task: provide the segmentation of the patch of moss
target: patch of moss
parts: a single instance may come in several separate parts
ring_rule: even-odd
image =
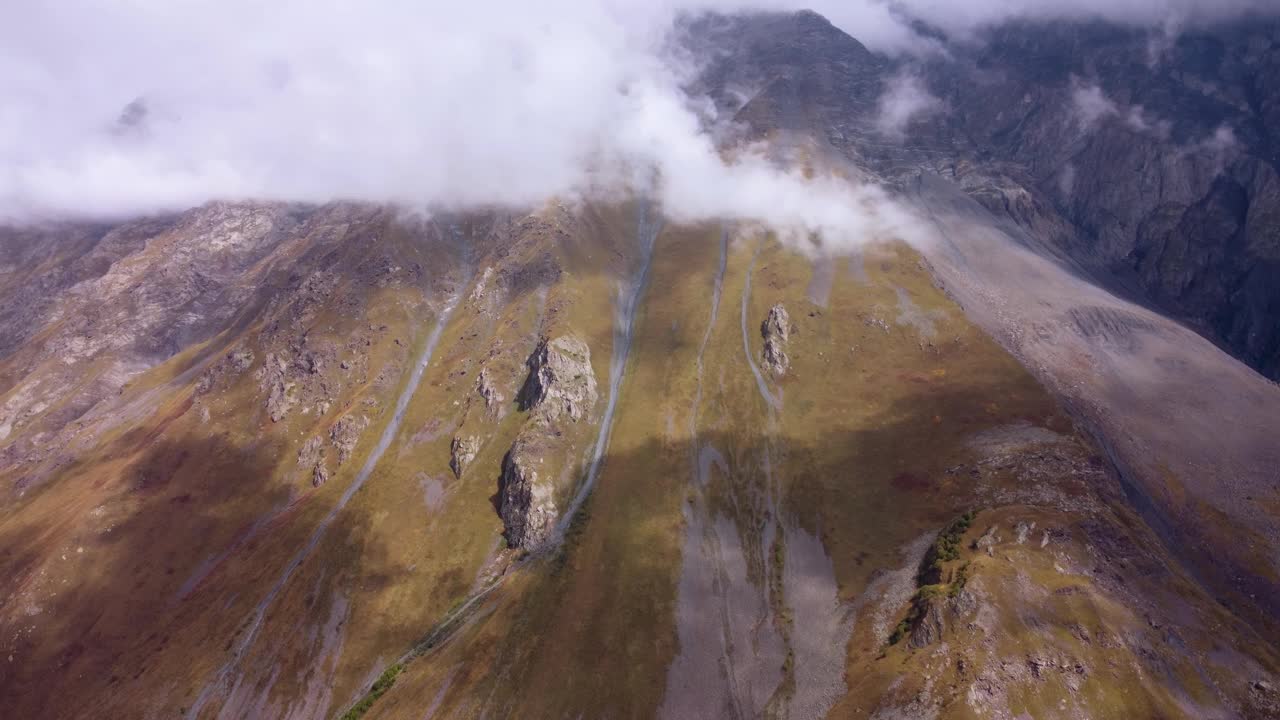
[[[404,664],[396,663],[386,668],[374,683],[368,693],[355,705],[349,709],[341,716],[341,720],[358,720],[363,717],[378,699],[393,686],[397,678],[404,669]]]

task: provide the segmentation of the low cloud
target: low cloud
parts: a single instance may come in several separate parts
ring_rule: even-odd
[[[706,118],[708,104],[681,91],[690,67],[668,53],[667,34],[680,12],[815,9],[876,50],[899,53],[929,48],[909,20],[922,16],[957,37],[1012,16],[1098,15],[1126,22],[1155,22],[1176,5],[1181,17],[1220,16],[1248,9],[1256,3],[1153,0],[1106,3],[1090,0],[1072,11],[1036,0],[1011,11],[1004,0],[954,3],[937,0],[546,0],[539,2],[422,3],[331,0],[185,0],[82,0],[76,3],[1,3],[0,16],[0,217],[12,220],[69,216],[118,217],[191,207],[211,199],[245,198],[321,202],[343,198],[416,207],[531,206],[550,198],[643,191],[656,195],[671,216],[687,219],[730,217],[821,231],[840,237],[906,232],[910,220],[877,190],[830,173],[805,178],[748,151],[727,160],[708,128],[724,127],[724,118]],[[890,85],[881,107],[882,130],[892,133],[940,106],[918,83],[904,77]]]
[[[1147,134],[1162,138],[1168,138],[1172,127],[1169,121],[1157,117],[1148,112],[1142,105],[1123,106],[1108,97],[1098,85],[1084,82],[1077,78],[1072,78],[1071,97],[1073,113],[1081,128],[1087,131],[1093,129],[1107,118],[1116,118],[1135,133]]]
[[[1235,149],[1239,145],[1233,129],[1229,125],[1223,124],[1217,128],[1213,134],[1204,140],[1201,144],[1202,148],[1209,152],[1217,154],[1225,154]]]
[[[879,100],[875,125],[881,134],[900,140],[904,137],[909,123],[916,119],[941,111],[943,107],[942,101],[930,93],[919,78],[906,74],[896,76],[889,81]]]
[[[1104,118],[1120,114],[1116,103],[1109,99],[1097,84],[1085,84],[1073,79],[1071,94],[1074,114],[1083,128],[1089,129],[1095,126]]]

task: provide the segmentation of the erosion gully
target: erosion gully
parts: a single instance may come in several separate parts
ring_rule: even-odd
[[[299,568],[311,555],[338,515],[363,486],[398,433],[410,402],[432,358],[442,335],[470,279],[468,270],[468,277],[447,301],[437,318],[436,324],[425,342],[406,384],[397,400],[394,413],[363,466],[335,505],[316,526],[308,540],[290,560],[266,594],[253,610],[244,624],[247,628],[236,643],[230,659],[220,668],[212,681],[206,685],[186,713],[187,720],[195,720],[209,701],[217,697],[229,698],[244,680],[241,666],[252,649],[262,627],[266,614]],[[225,703],[219,713],[218,718],[234,716],[233,703]]]
[[[523,565],[548,555],[562,544],[566,533],[577,513],[596,485],[609,444],[618,400],[634,337],[634,325],[643,292],[647,284],[656,240],[663,223],[647,201],[640,201],[637,208],[636,237],[640,247],[640,267],[628,281],[620,283],[614,306],[613,346],[611,355],[608,400],[593,447],[590,462],[583,480],[544,548],[525,559]],[[469,623],[484,599],[501,586],[508,575],[504,575],[476,591],[432,628],[422,640],[398,659],[397,664],[403,665],[436,649]]]

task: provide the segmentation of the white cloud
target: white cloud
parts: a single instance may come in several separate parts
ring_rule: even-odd
[[[1107,117],[1116,117],[1127,127],[1136,133],[1152,135],[1167,140],[1171,131],[1171,123],[1150,113],[1141,105],[1123,106],[1108,97],[1098,85],[1084,82],[1073,76],[1071,84],[1071,97],[1073,113],[1081,128],[1087,131],[1092,129]]]
[[[492,204],[533,205],[550,197],[614,190],[660,180],[657,192],[669,213],[686,218],[724,216],[880,233],[902,221],[874,190],[827,175],[808,180],[749,154],[727,163],[693,108],[707,106],[679,90],[688,68],[664,51],[665,36],[679,11],[792,10],[809,5],[873,48],[896,52],[926,46],[901,17],[915,13],[960,34],[1007,16],[1095,12],[1127,21],[1153,20],[1171,5],[1193,7],[1189,0],[1086,1],[1080,10],[1065,11],[1049,1],[944,3],[938,0],[561,0],[454,3],[402,0],[80,0],[76,2],[0,2],[0,218],[67,214],[114,216],[188,207],[217,197],[319,201],[353,199],[427,206]],[[892,129],[934,106],[929,96],[907,82],[884,100],[885,127]],[[1253,3],[1226,1],[1237,10]]]
[[[902,74],[891,78],[879,100],[875,127],[883,134],[893,138],[901,139],[911,121],[942,110],[943,106],[942,101],[930,93],[918,78],[908,74]]]
[[[679,88],[686,69],[662,48],[678,6],[570,0],[457,4],[426,9],[409,2],[348,3],[342,0],[218,0],[110,2],[85,0],[72,12],[60,4],[7,5],[0,15],[0,168],[0,215],[15,218],[51,216],[120,216],[190,207],[217,197],[314,201],[349,199],[428,207],[491,205],[535,206],[549,198],[645,189],[677,220],[729,218],[758,221],[802,235],[820,231],[830,244],[910,232],[909,219],[876,190],[826,173],[807,178],[748,151],[726,161],[693,105]]]
[[[1239,145],[1233,129],[1228,125],[1224,124],[1216,128],[1215,132],[1201,143],[1202,148],[1209,152],[1219,154],[1225,154],[1235,149]]]
[[[1089,129],[1096,125],[1103,118],[1119,114],[1119,109],[1115,102],[1108,98],[1099,86],[1095,84],[1084,84],[1073,78],[1071,94],[1074,113],[1083,128]]]

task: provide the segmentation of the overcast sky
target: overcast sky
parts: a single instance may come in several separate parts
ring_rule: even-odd
[[[0,3],[0,217],[119,216],[189,207],[218,197],[324,201],[341,198],[431,206],[490,204],[535,205],[551,196],[664,179],[659,200],[676,217],[808,218],[811,225],[892,222],[831,204],[849,194],[871,202],[875,189],[851,188],[830,179],[804,180],[751,158],[727,167],[677,87],[682,71],[657,50],[674,14],[682,10],[815,9],[873,48],[894,53],[919,51],[922,45],[887,3],[870,0],[497,0],[447,3],[416,0],[68,0]],[[1103,16],[1117,21],[1171,28],[1273,4],[1256,0],[1079,0],[1070,3],[1041,0],[901,0],[893,5],[924,17],[960,38],[1007,17]]]

